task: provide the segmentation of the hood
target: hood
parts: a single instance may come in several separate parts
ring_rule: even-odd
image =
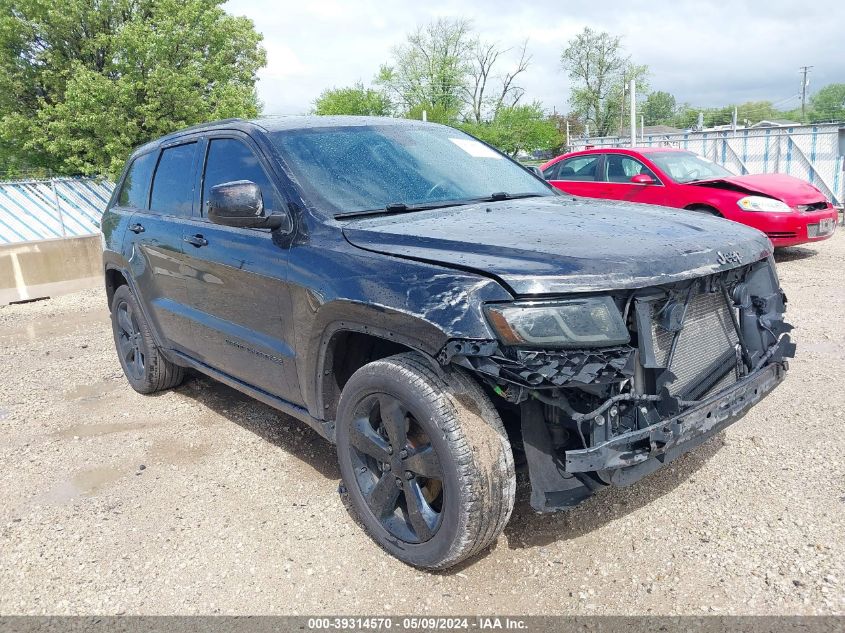
[[[640,288],[706,275],[762,259],[771,253],[771,244],[764,234],[738,223],[694,213],[653,206],[592,199],[569,199],[556,196],[479,204],[349,221],[342,230],[350,243],[364,249],[472,271],[495,278],[517,295],[535,295]]]
[[[737,176],[687,183],[692,185],[732,189],[745,193],[754,194],[761,194],[778,199],[791,206],[818,202],[826,200],[825,196],[815,187],[804,180],[783,174],[758,174],[754,175]]]

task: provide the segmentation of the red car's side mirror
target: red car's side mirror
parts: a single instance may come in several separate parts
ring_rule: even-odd
[[[635,184],[646,185],[655,184],[654,178],[648,174],[641,173],[635,175],[631,178],[630,182]]]

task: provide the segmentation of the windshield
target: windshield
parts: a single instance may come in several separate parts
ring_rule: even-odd
[[[646,155],[677,183],[686,183],[695,181],[721,178],[733,176],[731,172],[711,161],[693,153],[684,151],[685,152],[654,152]]]
[[[307,197],[318,206],[334,214],[385,209],[388,205],[427,206],[489,197],[494,193],[514,195],[555,195],[547,185],[499,153],[458,130],[436,125],[389,125],[353,126],[303,129],[273,132],[270,136]]]

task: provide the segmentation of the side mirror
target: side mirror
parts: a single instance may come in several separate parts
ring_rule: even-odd
[[[528,166],[529,170],[534,173],[534,175],[543,180],[545,180],[545,177],[542,171],[539,167],[535,166]]]
[[[243,228],[258,228],[281,229],[288,231],[292,228],[290,216],[285,213],[279,214],[265,215],[261,189],[253,182],[246,180],[242,180],[219,184],[212,187],[207,204],[207,215],[210,221],[222,225]]]
[[[652,185],[656,183],[654,179],[650,174],[641,173],[633,176],[630,180],[631,183],[643,185]]]

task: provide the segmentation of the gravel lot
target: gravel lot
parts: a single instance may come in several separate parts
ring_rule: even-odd
[[[310,429],[205,377],[193,377],[175,391],[151,397],[134,394],[125,382],[114,352],[103,292],[96,291],[0,309],[0,464],[0,614],[247,614],[424,614],[510,613],[515,614],[782,614],[845,613],[845,443],[842,426],[845,408],[845,231],[823,244],[786,250],[777,257],[799,348],[787,381],[743,420],[692,453],[629,489],[607,490],[567,514],[540,517],[529,509],[526,482],[521,482],[514,517],[493,549],[449,572],[430,574],[411,569],[383,554],[351,520],[337,493],[339,474],[333,450]]]

